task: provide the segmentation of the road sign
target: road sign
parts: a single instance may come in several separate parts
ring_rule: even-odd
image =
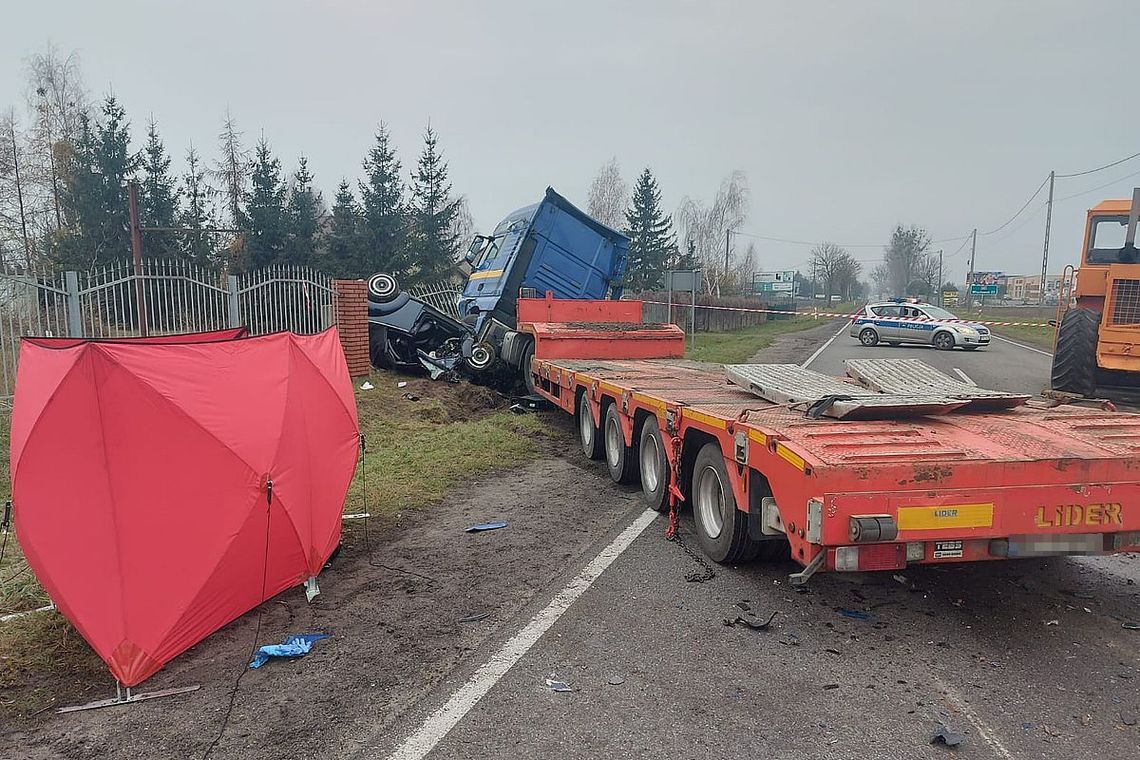
[[[998,291],[998,285],[994,284],[972,284],[970,287],[970,293],[973,295],[997,295]]]
[[[942,293],[942,305],[948,307],[957,306],[959,299],[959,292],[956,290],[944,290]]]
[[[759,272],[753,274],[753,293],[781,292],[790,293],[795,290],[795,270],[781,270],[783,271]]]

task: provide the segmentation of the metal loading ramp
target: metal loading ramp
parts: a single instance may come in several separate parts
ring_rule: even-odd
[[[927,393],[966,401],[965,409],[974,411],[1012,408],[1026,403],[1031,397],[1027,394],[1017,394],[980,388],[950,377],[920,360],[910,358],[892,359],[849,359],[845,361],[846,374],[871,391],[899,395]]]
[[[728,381],[770,402],[783,405],[802,405],[809,416],[825,416],[840,419],[867,419],[946,414],[966,405],[969,401],[928,393],[882,393],[792,364],[747,364],[724,366]]]

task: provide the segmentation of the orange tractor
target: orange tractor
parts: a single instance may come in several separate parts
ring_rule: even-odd
[[[1051,379],[1052,389],[1088,396],[1094,395],[1100,386],[1140,386],[1140,255],[1135,244],[1138,219],[1140,215],[1140,188],[1136,188],[1131,203],[1126,200],[1107,200],[1088,211],[1079,275],[1074,284],[1070,268],[1060,290]]]

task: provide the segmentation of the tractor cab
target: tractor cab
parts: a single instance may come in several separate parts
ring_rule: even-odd
[[[1140,188],[1136,188],[1131,202],[1124,200],[1106,200],[1088,211],[1079,275],[1072,292],[1074,302],[1059,304],[1065,311],[1058,321],[1051,381],[1053,389],[1092,396],[1099,385],[1140,385],[1140,254],[1136,246],[1137,223],[1140,218]]]

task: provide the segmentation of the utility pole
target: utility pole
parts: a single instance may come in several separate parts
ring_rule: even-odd
[[[966,286],[967,291],[966,298],[966,308],[968,312],[972,304],[972,283],[976,250],[976,243],[977,229],[974,227],[971,237],[971,251]]]
[[[939,256],[939,263],[937,287],[938,304],[940,307],[944,307],[942,291],[943,293],[943,251],[941,248],[938,252]]]
[[[1039,305],[1043,305],[1045,296],[1048,261],[1049,246],[1051,227],[1051,217],[1053,205],[1055,177],[1055,171],[1051,171],[1049,178],[1049,188],[1047,204],[1047,214],[1043,248],[1043,255],[1041,277],[1039,292]]]
[[[727,283],[730,261],[730,241],[733,230],[730,228],[726,230],[725,266],[725,270],[722,282]]]

